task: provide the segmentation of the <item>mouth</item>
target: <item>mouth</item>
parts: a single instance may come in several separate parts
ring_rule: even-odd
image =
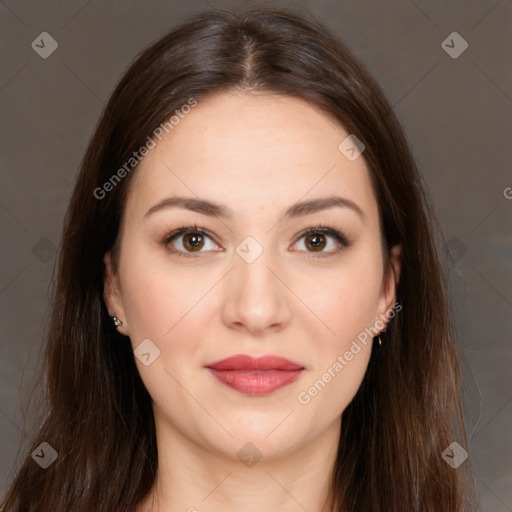
[[[297,380],[306,368],[297,363],[277,356],[266,356],[255,358],[245,355],[237,355],[205,366],[219,382],[247,395],[267,395]]]

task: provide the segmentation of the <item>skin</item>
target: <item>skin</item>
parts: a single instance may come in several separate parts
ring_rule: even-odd
[[[302,100],[268,94],[224,93],[202,100],[141,162],[131,183],[122,223],[119,265],[115,273],[110,253],[105,254],[105,300],[110,314],[123,321],[119,331],[129,337],[134,348],[149,338],[161,353],[148,367],[136,359],[137,367],[153,401],[159,456],[156,485],[137,511],[268,511],[324,511],[335,458],[342,413],[352,400],[363,379],[371,352],[371,338],[342,370],[307,405],[298,402],[298,394],[308,389],[347,351],[358,336],[393,308],[400,269],[400,247],[392,248],[392,272],[384,273],[378,208],[364,156],[350,162],[337,148],[348,134],[344,128]],[[237,354],[280,355],[306,367],[297,381],[265,396],[247,396],[217,381],[204,365]],[[146,212],[161,200],[174,195],[205,198],[228,206],[234,217],[224,220],[180,208],[164,208],[145,217]],[[365,219],[348,207],[333,207],[291,219],[282,218],[285,210],[296,202],[335,194],[351,200],[361,208]],[[320,223],[342,232],[352,243],[342,248],[331,235],[320,235],[320,253],[301,231]],[[173,230],[196,224],[211,233],[196,250],[181,234],[165,247],[164,237]],[[264,252],[250,264],[235,251],[248,235],[255,239]],[[262,456],[251,468],[240,461],[236,453],[249,441],[256,447]],[[169,247],[186,254],[184,258],[172,253]]]

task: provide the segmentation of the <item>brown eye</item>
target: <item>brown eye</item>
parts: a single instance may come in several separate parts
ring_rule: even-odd
[[[334,229],[327,227],[319,226],[317,227],[312,227],[305,230],[298,235],[298,241],[304,239],[305,252],[310,253],[318,253],[318,256],[324,257],[333,255],[339,252],[342,248],[350,246],[349,240],[340,232]],[[329,242],[329,240],[333,240],[333,242]]]
[[[218,245],[213,242],[213,238],[209,235],[201,228],[195,227],[184,227],[176,230],[166,236],[162,243],[168,248],[170,252],[179,256],[198,257],[201,252],[205,252],[207,250],[218,250]],[[208,241],[210,241],[210,247],[208,247]]]
[[[199,233],[188,233],[183,236],[183,246],[188,250],[194,251],[199,250],[203,247],[204,243],[203,235]]]
[[[318,251],[322,251],[326,245],[325,235],[321,234],[314,234],[312,235],[307,235],[306,240],[306,245],[308,248],[312,248],[313,253],[314,252]]]

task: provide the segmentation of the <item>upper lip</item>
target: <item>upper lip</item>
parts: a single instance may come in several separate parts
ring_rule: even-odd
[[[247,371],[256,370],[288,370],[288,371],[305,369],[302,365],[281,357],[274,355],[267,355],[256,358],[248,355],[237,355],[208,364],[205,367],[219,370],[243,370]]]

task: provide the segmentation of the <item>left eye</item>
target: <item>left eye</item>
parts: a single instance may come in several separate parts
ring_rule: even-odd
[[[306,252],[319,253],[323,256],[327,256],[337,252],[342,248],[350,245],[346,237],[338,231],[331,228],[319,226],[315,228],[308,228],[299,235],[298,240],[304,239],[304,243]],[[331,243],[331,250],[324,250],[328,245],[328,237],[335,241]],[[313,250],[308,250],[309,247]]]
[[[218,246],[213,239],[204,229],[195,226],[193,227],[183,227],[176,230],[167,235],[162,243],[173,253],[179,256],[190,257],[198,257],[200,252],[205,252],[201,249],[210,250],[218,250]],[[309,228],[303,231],[298,235],[295,244],[304,239],[305,252],[312,253],[320,253],[321,256],[328,256],[338,252],[344,247],[348,247],[350,243],[344,235],[338,231],[327,227],[319,226]],[[332,241],[330,250],[323,250],[330,245],[328,242],[329,237]],[[211,242],[212,246],[208,249],[207,240]]]

